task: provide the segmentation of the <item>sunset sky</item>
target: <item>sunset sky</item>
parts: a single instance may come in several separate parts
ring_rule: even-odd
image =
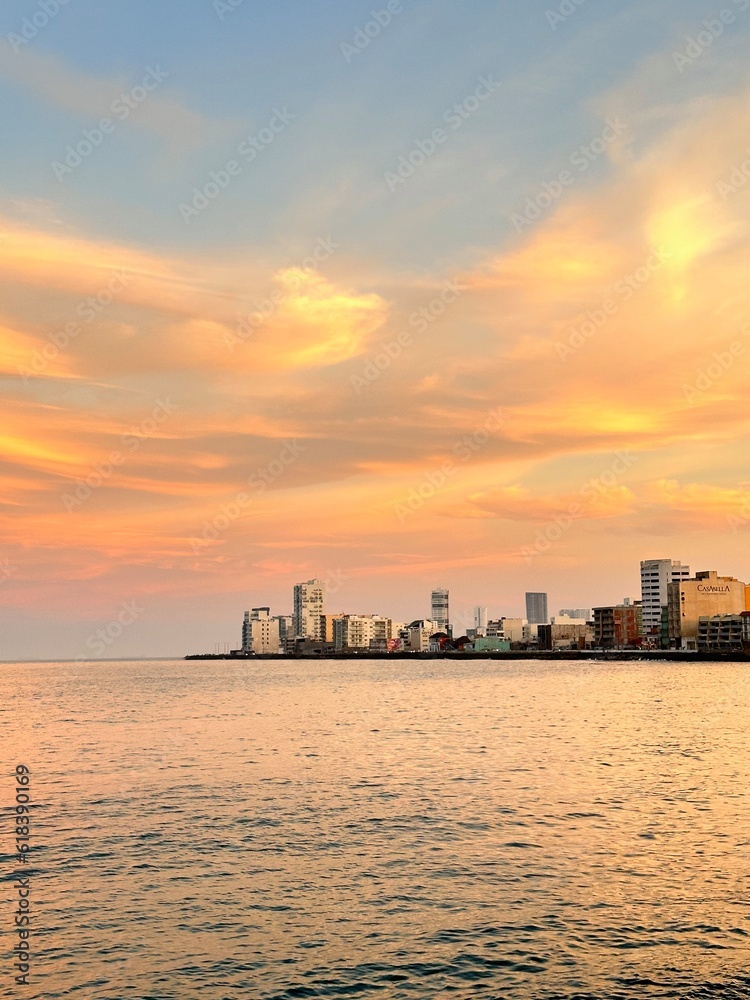
[[[70,0],[49,16],[37,0],[18,0],[1,11],[0,107],[4,149],[0,179],[0,327],[3,418],[0,428],[0,659],[89,656],[91,635],[131,608],[132,618],[106,655],[181,655],[239,641],[242,611],[260,604],[290,614],[293,583],[317,576],[330,581],[328,610],[386,614],[402,620],[428,615],[431,587],[449,586],[454,620],[464,629],[473,604],[488,604],[491,616],[521,614],[525,590],[548,590],[551,611],[639,597],[638,560],[667,557],[749,580],[750,490],[747,389],[750,372],[750,0],[613,0],[579,3],[416,0],[384,1],[136,0],[118,4]]]

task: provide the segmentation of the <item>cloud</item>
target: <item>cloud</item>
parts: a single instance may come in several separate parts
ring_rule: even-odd
[[[40,547],[51,555],[44,570],[23,559],[18,580],[22,600],[33,600],[21,585],[44,577],[131,581],[174,593],[227,590],[259,568],[269,578],[346,564],[355,578],[433,575],[442,570],[481,574],[516,561],[526,525],[542,524],[583,500],[583,513],[549,558],[582,562],[610,557],[609,540],[621,559],[633,559],[640,540],[670,533],[686,546],[692,533],[712,529],[745,501],[746,487],[732,471],[748,437],[747,365],[740,357],[689,404],[683,392],[738,335],[748,315],[745,245],[750,234],[747,192],[725,201],[715,188],[746,146],[747,94],[663,112],[636,86],[619,103],[644,102],[633,120],[632,159],[621,150],[606,171],[577,185],[518,239],[449,274],[390,273],[388,260],[370,266],[343,252],[318,272],[301,270],[250,248],[220,248],[213,253],[147,249],[57,226],[3,224],[0,240],[0,285],[7,294],[0,338],[6,377],[48,340],[121,270],[133,277],[28,387],[11,378],[3,435],[5,501],[0,526],[9,547]],[[106,457],[161,394],[177,400],[180,411],[97,490],[77,517],[64,512],[59,495]],[[305,454],[278,477],[197,559],[189,544],[244,487],[250,474],[273,464],[286,437],[304,441]],[[402,525],[392,507],[448,456],[460,469],[445,487]],[[645,465],[625,481],[582,496],[583,487],[623,447],[637,451]],[[455,304],[421,333],[408,320],[450,277],[463,289]],[[412,334],[409,345],[358,395],[350,380],[403,329]],[[457,462],[454,448],[500,407],[505,420],[465,465]],[[89,115],[93,99],[78,78],[68,78],[58,100],[71,111]],[[731,542],[717,541],[726,560],[734,555]],[[260,321],[259,302],[272,304]]]
[[[155,134],[167,141],[176,151],[215,142],[240,128],[241,123],[217,122],[189,108],[177,93],[170,88],[170,67],[157,64],[140,67],[117,77],[98,77],[73,68],[57,56],[30,47],[16,54],[15,58],[0,60],[0,78],[25,89],[44,101],[69,113],[92,125],[104,118],[113,118],[112,108],[147,78],[151,91],[128,115],[128,125]]]
[[[569,512],[573,507],[577,511],[576,516],[588,520],[595,520],[618,517],[634,511],[636,497],[631,490],[624,486],[616,486],[582,489],[577,492],[555,495],[536,495],[521,486],[510,486],[468,496],[463,507],[450,511],[452,517],[491,517],[517,522],[541,522]]]

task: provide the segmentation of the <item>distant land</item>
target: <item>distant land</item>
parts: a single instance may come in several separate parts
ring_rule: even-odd
[[[273,660],[291,659],[303,661],[332,660],[452,660],[460,662],[482,660],[619,661],[737,662],[750,662],[750,654],[740,653],[699,652],[682,650],[634,650],[588,650],[526,651],[461,653],[456,651],[446,652],[420,652],[406,651],[387,653],[364,651],[360,653],[330,653],[287,655],[283,654],[208,653],[186,655],[185,660]]]

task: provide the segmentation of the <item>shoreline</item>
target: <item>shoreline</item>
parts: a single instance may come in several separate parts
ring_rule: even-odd
[[[700,652],[676,650],[587,650],[533,651],[519,650],[519,651],[472,653],[446,652],[404,652],[382,653],[366,651],[359,653],[279,654],[189,654],[183,658],[189,660],[277,661],[282,660],[316,661],[323,660],[406,660],[410,661],[449,660],[457,661],[500,660],[516,661],[531,660],[560,661],[613,661],[732,662],[750,662],[750,654],[739,652]]]

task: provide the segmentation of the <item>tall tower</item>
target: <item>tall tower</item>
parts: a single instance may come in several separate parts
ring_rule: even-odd
[[[324,584],[318,578],[294,586],[294,603],[293,628],[295,636],[317,640],[321,640],[322,636],[321,631],[322,626],[321,617],[325,612],[325,595]]]
[[[439,631],[448,632],[449,626],[449,590],[440,588],[432,590],[431,599],[431,619],[436,625]]]
[[[678,583],[690,578],[690,568],[680,562],[667,559],[654,559],[641,561],[642,627],[644,637],[659,637],[662,626],[662,609],[668,607],[668,592],[670,583]]]
[[[488,619],[488,608],[485,606],[475,606],[474,611],[474,629],[482,631],[482,634],[486,634]]]
[[[250,652],[252,649],[252,628],[250,618],[250,611],[245,611],[244,616],[242,630],[242,648],[243,652]]]
[[[548,624],[548,605],[546,593],[533,593],[527,592],[525,596],[526,600],[526,617],[529,624]]]

